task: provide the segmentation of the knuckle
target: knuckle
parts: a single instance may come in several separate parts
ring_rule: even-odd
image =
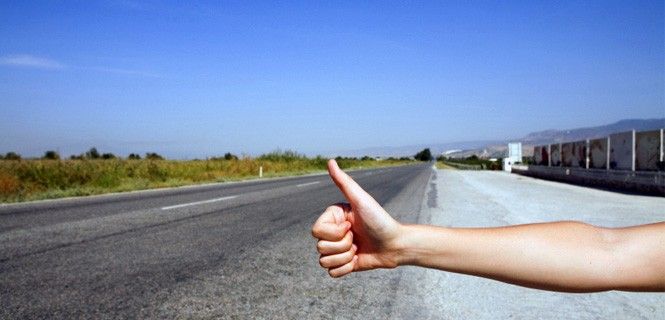
[[[319,258],[319,263],[321,267],[326,268],[327,268],[327,266],[326,262],[322,257],[320,260]]]
[[[320,229],[321,229],[319,225],[315,224],[312,228],[311,232],[313,237],[318,238],[318,237],[320,233]]]

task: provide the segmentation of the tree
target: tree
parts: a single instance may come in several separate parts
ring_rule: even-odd
[[[15,152],[7,152],[5,155],[4,159],[7,160],[21,160],[21,155]]]
[[[164,157],[163,157],[157,153],[153,152],[148,152],[145,157],[146,159],[151,160],[164,160]]]
[[[114,159],[117,157],[112,153],[105,153],[101,155],[102,159],[108,160],[110,159]]]
[[[91,159],[99,159],[100,157],[100,155],[98,151],[95,147],[92,147],[89,151],[85,153],[86,158]]]
[[[51,160],[58,160],[60,159],[60,155],[55,151],[51,150],[48,151],[47,150],[42,158],[42,159]]]
[[[414,157],[416,160],[425,161],[430,161],[434,158],[433,157],[429,148],[426,148],[416,154]]]
[[[141,158],[142,157],[138,154],[133,153],[129,154],[128,159],[131,160],[140,160]]]
[[[229,152],[228,152],[224,155],[224,159],[227,160],[238,160],[238,157],[235,155]]]

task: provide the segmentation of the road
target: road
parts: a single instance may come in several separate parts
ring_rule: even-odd
[[[277,315],[292,317],[306,308],[316,308],[317,301],[326,304],[326,296],[299,299],[290,305],[279,304],[279,299],[288,299],[288,293],[277,290],[280,285],[291,286],[304,285],[294,266],[305,266],[321,280],[334,285],[319,266],[309,228],[316,218],[328,205],[344,200],[325,174],[293,178],[216,185],[4,206],[0,207],[0,291],[2,306],[0,318],[117,318],[232,317],[236,316],[273,317]],[[418,209],[431,171],[426,164],[356,171],[351,174],[383,204],[398,198]],[[206,309],[189,300],[208,293],[216,295],[214,305]],[[214,281],[200,282],[211,277],[222,277]]]
[[[309,227],[326,206],[344,199],[325,175],[249,182],[0,207],[0,270],[1,318],[204,318],[411,319],[420,318],[443,319],[609,319],[659,319],[665,312],[665,294],[610,292],[583,295],[546,292],[513,286],[491,280],[413,267],[357,273],[338,279],[331,279],[319,265]],[[621,226],[665,220],[665,198],[629,195],[534,179],[501,172],[434,170],[428,164],[352,172],[353,177],[400,221],[453,226],[490,226],[558,220],[579,220],[603,226]]]

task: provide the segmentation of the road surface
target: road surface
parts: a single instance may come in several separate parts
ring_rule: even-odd
[[[585,295],[554,293],[517,287],[490,280],[412,267],[358,273],[332,280],[320,266],[309,227],[325,207],[343,199],[326,175],[313,176],[138,193],[14,206],[0,208],[0,270],[1,318],[285,318],[332,319],[439,318],[443,319],[552,318],[590,319],[601,318],[654,319],[665,315],[665,294],[611,292]],[[459,226],[494,226],[519,223],[573,219],[608,226],[617,226],[665,220],[665,199],[621,194],[545,181],[498,172],[435,170],[428,164],[353,172],[353,177],[400,221]]]
[[[303,285],[302,280],[293,265],[306,266],[322,281],[333,284],[318,264],[314,241],[309,232],[312,223],[327,206],[344,200],[327,175],[312,176],[137,193],[6,206],[0,207],[0,291],[2,307],[0,318],[130,318],[192,316],[256,316],[273,317],[272,309],[279,309],[285,317],[303,311],[301,302],[316,310],[316,302],[327,303],[322,291],[308,301],[301,299],[290,305],[277,305],[280,299],[289,299],[278,288],[280,283],[290,286]],[[357,171],[351,174],[383,204],[406,192],[414,197],[408,203],[418,208],[431,170],[426,164],[399,167]],[[211,310],[201,310],[190,301],[208,290],[219,296]],[[197,288],[201,280],[221,275],[220,282],[205,283],[205,290]]]

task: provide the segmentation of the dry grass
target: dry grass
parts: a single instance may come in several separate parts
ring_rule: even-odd
[[[246,158],[234,160],[192,160],[184,161],[162,160],[42,160],[0,161],[0,202],[14,202],[71,196],[78,196],[135,190],[176,186],[213,182],[233,181],[258,177],[259,167],[263,167],[264,177],[270,177],[305,174],[325,170],[327,160],[323,158],[307,158],[298,155],[290,156],[270,154],[257,158]],[[374,167],[404,164],[408,161],[391,160],[387,161],[345,159],[338,162],[342,168]]]

